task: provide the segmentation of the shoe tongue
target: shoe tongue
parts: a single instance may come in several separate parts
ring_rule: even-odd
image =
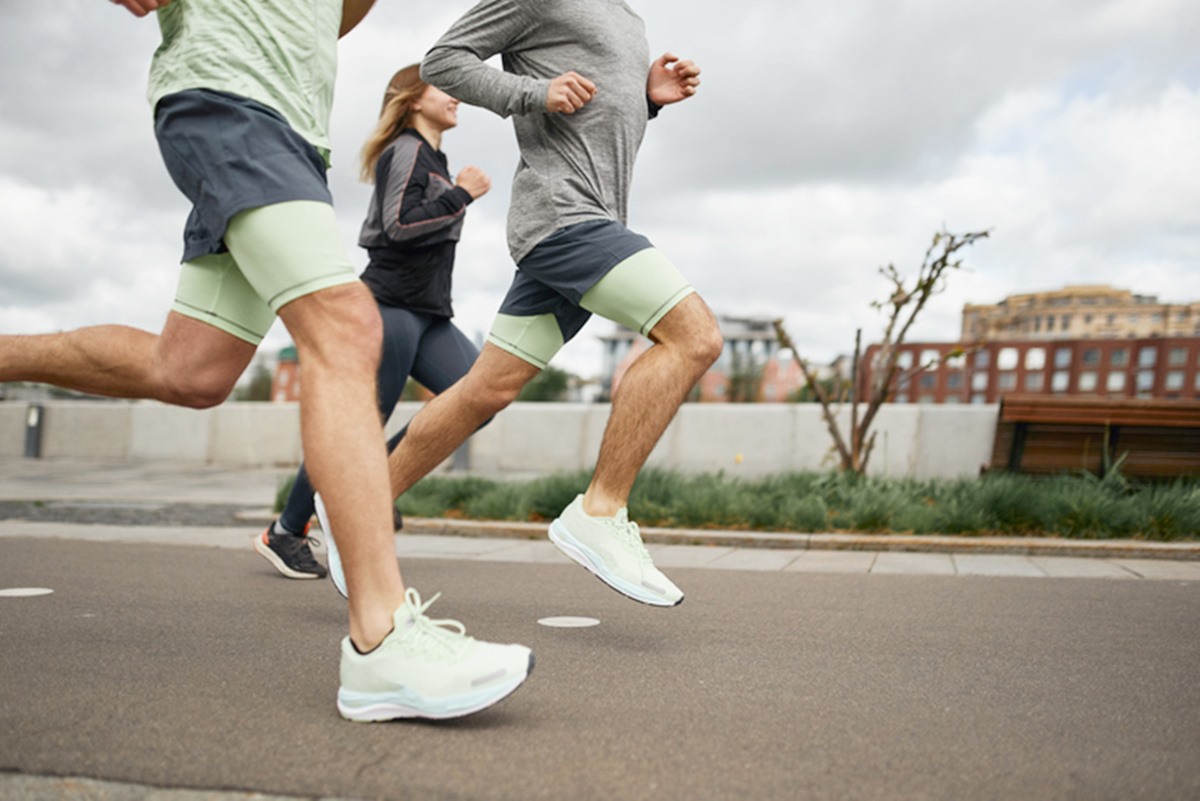
[[[412,626],[415,622],[417,616],[416,612],[409,604],[405,603],[396,609],[393,618],[396,630],[403,630]]]

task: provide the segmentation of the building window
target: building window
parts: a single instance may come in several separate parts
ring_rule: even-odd
[[[1157,347],[1153,346],[1145,346],[1140,349],[1138,355],[1138,366],[1144,368],[1151,368],[1155,366],[1157,359]]]
[[[997,368],[1000,370],[1012,370],[1016,368],[1019,362],[1019,356],[1017,348],[1007,347],[999,350],[997,357]]]
[[[1187,349],[1182,347],[1174,347],[1169,350],[1168,363],[1171,366],[1176,367],[1185,365],[1187,360]]]
[[[986,391],[988,384],[988,375],[985,373],[977,373],[972,376],[971,388],[975,391]]]
[[[1026,351],[1025,358],[1025,370],[1040,370],[1044,368],[1046,354],[1044,348],[1038,347],[1034,347]]]
[[[1182,390],[1184,383],[1184,372],[1180,370],[1170,371],[1165,375],[1165,391],[1177,391]]]
[[[1056,393],[1066,393],[1069,387],[1070,375],[1069,371],[1056,371],[1052,377],[1052,391]]]
[[[1100,352],[1098,348],[1086,348],[1082,354],[1082,363],[1084,366],[1095,367],[1100,364]]]
[[[1044,377],[1042,373],[1028,373],[1025,377],[1025,390],[1029,392],[1042,392],[1044,385]]]
[[[1078,391],[1088,393],[1095,392],[1097,384],[1097,373],[1093,371],[1088,371],[1079,373],[1078,382]]]
[[[1041,332],[1041,317],[1035,317],[1033,321],[1034,323],[1034,332]]]
[[[936,386],[936,375],[932,373],[926,372],[920,376],[920,387],[927,390],[932,389]]]
[[[936,403],[936,399],[934,395],[924,394],[918,398],[918,403],[922,405],[932,405]]]
[[[1055,323],[1056,317],[1053,315],[1048,315],[1046,318],[1046,328],[1047,332],[1052,332],[1055,328]]]
[[[980,350],[975,353],[974,366],[978,369],[985,369],[989,367],[990,355],[988,350]]]
[[[908,397],[907,393],[900,393],[895,396],[894,401],[896,403],[908,403]]]
[[[986,395],[981,393],[976,393],[971,396],[971,404],[982,404],[986,403]]]
[[[1138,314],[1130,314],[1128,318],[1128,323],[1131,325],[1135,325],[1140,322],[1140,318]]]
[[[1123,367],[1127,365],[1129,356],[1128,350],[1125,348],[1119,348],[1114,350],[1110,354],[1110,366],[1115,367]]]
[[[902,350],[898,355],[896,364],[899,369],[906,370],[912,367],[913,361],[913,353],[909,350]]]
[[[947,390],[955,391],[956,390],[961,390],[963,383],[963,374],[959,371],[955,371],[947,374],[946,381]]]
[[[1061,320],[1061,327],[1063,331],[1067,331],[1070,327],[1071,323],[1071,315],[1067,314],[1063,314]]]
[[[1115,325],[1116,315],[1110,314],[1107,317],[1107,325],[1111,326]]]
[[[1106,382],[1106,388],[1108,392],[1113,393],[1123,392],[1125,388],[1126,378],[1125,373],[1115,372],[1108,374]]]
[[[1017,384],[1015,372],[1003,372],[998,375],[997,386],[998,390],[1003,391],[1011,391],[1015,389]]]
[[[1142,370],[1137,373],[1136,382],[1136,388],[1139,394],[1150,392],[1153,388],[1154,384],[1155,374],[1153,370]]]
[[[1060,347],[1055,350],[1055,367],[1061,369],[1070,367],[1071,362],[1072,351],[1070,348]]]
[[[923,366],[937,365],[941,360],[941,355],[938,350],[929,349],[922,351],[920,364]]]

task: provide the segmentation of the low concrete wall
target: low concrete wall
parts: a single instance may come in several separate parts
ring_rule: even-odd
[[[159,460],[238,465],[295,465],[302,458],[299,430],[299,410],[296,404],[228,403],[210,410],[196,411],[149,402],[43,402],[41,453],[43,458],[66,457],[138,462]],[[685,404],[648,459],[649,465],[692,473],[716,472],[753,477],[791,471],[821,471],[836,466],[836,454],[818,406],[811,404]],[[525,404],[514,404],[468,442],[470,472],[486,477],[512,477],[592,469],[611,407],[605,404]],[[875,420],[876,441],[869,472],[874,475],[923,479],[974,476],[989,461],[997,417],[996,405],[931,406],[886,405]],[[24,452],[28,403],[0,402],[0,457],[20,457]],[[386,428],[388,435],[400,429],[421,406],[407,402],[399,406]],[[842,410],[844,428],[850,411]]]

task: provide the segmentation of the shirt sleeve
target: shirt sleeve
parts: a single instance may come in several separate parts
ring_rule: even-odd
[[[550,80],[514,74],[486,65],[485,61],[497,54],[520,51],[537,24],[531,17],[528,0],[482,0],[451,26],[427,54],[421,64],[421,78],[463,102],[488,109],[502,117],[544,112]]]
[[[415,240],[438,241],[436,234],[451,229],[458,222],[473,199],[465,189],[453,185],[449,179],[430,169],[423,158],[424,144],[413,147],[396,148],[385,164],[382,158],[376,166],[376,189],[381,205],[381,218],[385,235],[394,242],[411,242]],[[430,192],[431,182],[442,182],[445,191]]]

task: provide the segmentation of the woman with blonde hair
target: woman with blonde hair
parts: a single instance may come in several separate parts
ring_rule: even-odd
[[[456,245],[460,237],[467,206],[490,190],[490,179],[478,167],[468,166],[451,179],[445,155],[440,150],[443,133],[457,125],[458,101],[420,79],[417,64],[398,70],[386,88],[378,124],[362,149],[362,179],[375,185],[358,244],[367,250],[370,260],[361,277],[375,297],[383,320],[384,340],[378,378],[379,411],[385,421],[391,415],[409,376],[437,395],[466,374],[479,351],[452,322],[451,287]],[[323,578],[327,571],[314,559],[306,535],[318,500],[302,464],[281,516],[253,541],[255,549],[288,578]],[[339,591],[346,594],[332,539],[326,532],[331,574]],[[395,448],[406,432],[405,428],[388,442],[389,452]]]

